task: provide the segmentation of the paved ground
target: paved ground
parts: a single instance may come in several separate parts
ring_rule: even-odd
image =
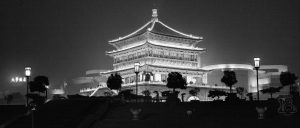
[[[259,103],[251,102],[238,102],[234,103],[222,102],[210,102],[188,103],[130,103],[112,102],[111,100],[103,99],[83,99],[79,100],[65,100],[49,102],[34,114],[36,128],[47,128],[45,127],[54,128],[71,128],[75,127],[84,128],[90,127],[95,128],[113,128],[120,127],[127,128],[127,127],[134,128],[136,127],[151,128],[212,128],[227,127],[234,128],[270,128],[287,128],[291,127],[296,128],[300,127],[299,118],[299,112],[291,116],[285,116],[278,114],[277,109],[278,111],[279,104],[275,102],[263,102]],[[32,115],[28,114],[20,118],[8,126],[8,128],[23,127],[21,128],[31,127],[31,121]],[[258,115],[256,109],[256,107],[260,105],[265,106],[268,108],[265,114],[265,119],[258,119]],[[141,109],[139,116],[139,120],[132,120],[133,118],[131,111],[137,109]]]

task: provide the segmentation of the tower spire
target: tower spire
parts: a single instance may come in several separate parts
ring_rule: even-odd
[[[157,13],[157,9],[152,9],[152,18],[157,18],[158,14]]]

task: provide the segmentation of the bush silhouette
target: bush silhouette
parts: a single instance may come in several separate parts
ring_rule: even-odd
[[[271,87],[261,90],[262,93],[269,93],[271,98],[273,98],[272,95],[277,92],[281,92],[279,91],[283,88],[281,87],[274,88],[276,87],[274,87]]]
[[[225,96],[228,94],[226,92],[221,90],[215,90],[217,89],[213,90],[210,90],[208,96],[209,97],[213,98],[217,97],[218,101],[221,96]]]

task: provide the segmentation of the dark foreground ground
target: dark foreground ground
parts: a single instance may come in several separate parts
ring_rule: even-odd
[[[258,103],[241,101],[239,102],[207,102],[185,103],[122,103],[118,101],[113,101],[109,99],[85,99],[61,100],[51,101],[32,113],[26,112],[25,106],[1,106],[1,127],[12,128],[30,128],[33,123],[36,128],[116,128],[120,127],[125,128],[202,128],[222,128],[226,127],[235,128],[287,128],[291,127],[296,128],[300,127],[300,122],[299,112],[293,115],[288,116],[280,115],[277,111],[280,106],[276,101],[266,101]],[[266,106],[267,110],[265,114],[265,119],[258,119],[258,115],[256,109],[257,106]],[[138,120],[132,120],[131,110],[141,109]]]

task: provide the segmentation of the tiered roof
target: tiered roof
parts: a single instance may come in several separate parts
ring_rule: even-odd
[[[161,44],[151,41],[146,41],[143,43],[141,43],[133,46],[120,49],[109,51],[105,53],[110,54],[111,54],[120,52],[126,50],[132,49],[138,47],[149,44],[155,46],[157,46],[176,49],[181,49],[195,51],[203,51],[207,50],[205,48],[191,47],[177,46],[173,45],[171,46],[167,44]]]
[[[152,20],[147,23],[137,30],[132,33],[122,37],[117,38],[112,40],[108,42],[112,44],[114,44],[113,43],[125,40],[145,33],[148,32],[161,35],[174,37],[188,39],[195,40],[199,40],[199,41],[203,39],[203,37],[200,37],[189,34],[186,34],[176,30],[168,26],[162,22],[158,20],[157,15],[157,11],[158,10],[154,9],[152,11]]]

